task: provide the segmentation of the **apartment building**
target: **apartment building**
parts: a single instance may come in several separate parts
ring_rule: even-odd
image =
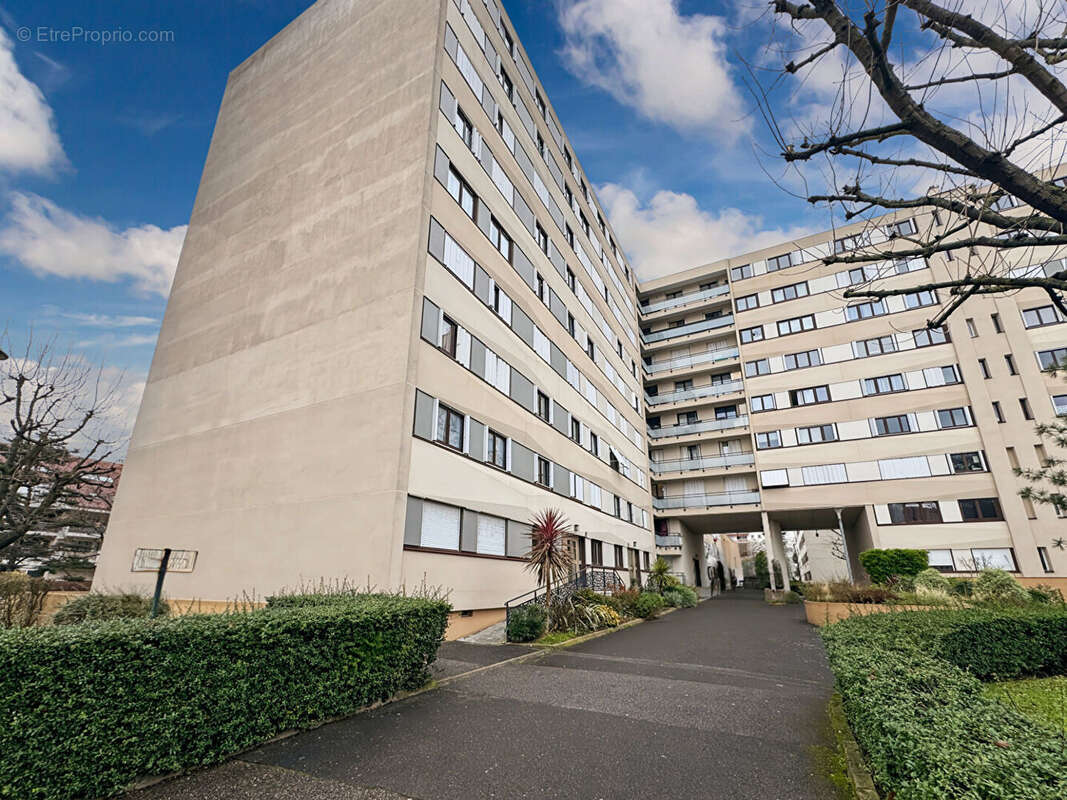
[[[1014,466],[1035,467],[1048,456],[1033,426],[1067,412],[1067,384],[1041,370],[1067,355],[1067,325],[1039,288],[1008,295],[973,297],[939,331],[925,328],[943,298],[919,286],[953,277],[965,251],[862,265],[824,264],[821,257],[873,243],[901,247],[897,236],[941,224],[928,216],[892,216],[808,237],[643,283],[639,292],[657,544],[678,552],[707,533],[763,531],[771,560],[788,561],[780,531],[836,530],[843,534],[854,573],[862,576],[856,554],[871,547],[913,547],[929,550],[931,565],[948,573],[965,573],[990,564],[1045,581],[1067,571],[1067,556],[1061,547],[1065,522],[1053,510],[1019,498]],[[906,295],[866,301],[844,299],[843,289],[878,276],[882,287],[917,287]],[[1062,269],[1051,253],[1018,253],[1019,272]]]
[[[796,557],[799,570],[800,580],[807,582],[821,582],[849,580],[847,566],[840,549],[839,532],[831,530],[822,531],[800,531],[796,539]]]
[[[102,585],[148,585],[154,576],[129,572],[136,547],[197,550],[195,569],[166,578],[174,598],[226,599],[247,592],[262,596],[303,582],[342,579],[384,587],[442,585],[471,629],[495,619],[505,601],[535,587],[524,561],[533,513],[558,507],[575,527],[571,543],[576,563],[614,568],[626,583],[647,568],[654,549],[635,279],[541,83],[498,0],[320,0],[230,74],[96,576]]]

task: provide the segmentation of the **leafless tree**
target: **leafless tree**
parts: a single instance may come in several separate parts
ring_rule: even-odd
[[[773,29],[767,60],[751,67],[753,89],[781,156],[789,165],[799,194],[812,203],[828,206],[845,222],[869,221],[863,233],[839,241],[823,262],[868,266],[844,293],[846,297],[882,298],[923,289],[943,290],[948,299],[928,325],[939,326],[967,297],[1037,287],[1067,316],[1067,264],[1056,260],[1067,243],[1067,187],[1057,173],[1067,141],[1067,6],[1060,0],[772,0]],[[897,271],[893,264],[943,253],[949,278],[896,289],[882,280]],[[896,212],[916,215],[919,224],[903,226],[874,225],[873,218]]]
[[[24,560],[43,555],[42,544],[34,535],[70,526],[96,526],[109,509],[116,476],[115,454],[119,444],[107,434],[106,415],[115,387],[104,382],[101,370],[71,353],[57,354],[49,343],[35,349],[31,338],[22,355],[0,361],[0,505],[0,569],[12,569]]]

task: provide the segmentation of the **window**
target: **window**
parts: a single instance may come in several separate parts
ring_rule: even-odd
[[[945,343],[950,341],[948,334],[945,328],[941,327],[935,328],[924,328],[913,331],[913,336],[916,347],[925,347]]]
[[[514,89],[512,81],[503,68],[501,68],[499,72],[499,80],[505,94],[510,102],[514,103]]]
[[[892,238],[898,236],[908,236],[916,233],[917,229],[914,220],[911,218],[886,225],[886,234]]]
[[[736,307],[738,312],[753,309],[759,307],[759,301],[757,293],[736,298]]]
[[[787,268],[792,266],[792,253],[786,253],[767,260],[767,272],[772,272]]]
[[[537,482],[543,486],[547,487],[551,486],[551,462],[537,455]]]
[[[975,324],[973,318],[967,318],[965,322],[969,334],[971,338],[975,338],[979,335]]]
[[[427,501],[423,503],[421,528],[419,545],[423,547],[452,550],[459,550],[461,508]]]
[[[939,377],[942,383],[941,384],[933,383],[930,385],[949,385],[962,382],[958,369],[955,365],[950,365],[938,368],[936,367],[923,371],[927,373],[933,372],[935,376]],[[928,382],[931,380],[928,373],[927,378]]]
[[[1012,354],[1005,354],[1004,357],[1005,362],[1008,368],[1009,374],[1013,375],[1017,375],[1018,373]]]
[[[878,337],[864,340],[860,340],[853,342],[853,350],[855,357],[860,358],[868,357],[897,351],[897,346],[895,337],[891,335]]]
[[[595,362],[596,358],[596,351],[595,344],[591,337],[587,337],[587,341],[586,350],[589,358]]]
[[[855,321],[883,315],[887,313],[884,303],[880,300],[874,300],[857,304],[846,306],[846,317],[848,321]]]
[[[868,396],[905,391],[907,387],[906,386],[903,375],[898,373],[890,375],[864,379],[863,384],[863,391],[864,395]]]
[[[590,547],[591,561],[593,565],[599,566],[603,566],[603,544],[601,541],[590,539]]]
[[[875,436],[881,436],[894,435],[911,432],[910,420],[907,414],[875,418]]]
[[[490,429],[488,430],[487,455],[487,463],[502,469],[507,469],[506,441],[505,437]]]
[[[957,502],[964,522],[999,520],[1004,519],[997,498],[981,498],[977,499],[962,499]]]
[[[865,282],[867,278],[864,268],[860,267],[850,269],[847,273],[839,273],[839,283],[848,286],[856,285]]]
[[[833,424],[827,424],[798,428],[796,430],[798,444],[809,444],[823,442],[835,441],[838,439],[836,429]]]
[[[750,410],[754,413],[776,409],[775,398],[773,394],[764,394],[766,395],[753,396],[750,401]]]
[[[848,481],[846,466],[842,463],[814,466],[802,466],[801,473],[805,485],[815,485],[835,483],[843,483]]]
[[[772,292],[772,303],[778,303],[783,302],[801,297],[807,296],[809,292],[807,281],[773,289]]]
[[[1040,365],[1043,370],[1050,370],[1054,368],[1067,366],[1067,347],[1061,347],[1037,352],[1037,357]]]
[[[950,455],[950,462],[953,474],[986,471],[983,462],[980,452],[975,451],[955,453]]]
[[[941,523],[942,519],[940,507],[936,501],[925,501],[921,502],[890,503],[888,506],[891,524]]]
[[[790,370],[813,366],[817,366],[821,364],[821,355],[819,349],[784,355],[784,369]]]
[[[1046,547],[1038,547],[1037,549],[1042,568],[1045,573],[1050,573],[1054,572],[1051,563],[1048,551]]]
[[[837,254],[857,249],[866,244],[866,238],[862,233],[839,238],[834,241],[834,252]]]
[[[802,389],[790,390],[789,395],[790,401],[793,406],[798,406],[830,402],[831,399],[828,385],[812,387]]]
[[[594,432],[590,431],[590,451],[595,455],[599,455],[599,442],[598,435]]]
[[[1067,416],[1067,394],[1053,395],[1051,398],[1055,414],[1058,416]]]
[[[537,150],[540,155],[542,159],[547,161],[547,154],[546,149],[545,142],[541,134],[538,132],[536,136],[536,144]]]
[[[547,113],[546,104],[544,99],[540,94],[539,90],[535,90],[535,100],[538,111],[543,118],[545,118]]]
[[[567,315],[567,330],[572,337],[576,336],[575,320],[573,315],[568,310]]]
[[[756,445],[757,449],[771,449],[781,447],[781,443],[780,432],[776,430],[756,434]]]
[[[688,425],[698,423],[697,411],[688,411],[677,414],[677,425]]]
[[[1034,418],[1032,411],[1027,398],[1019,398],[1019,404],[1025,420],[1033,420]]]
[[[547,233],[539,223],[535,223],[536,237],[538,246],[547,256],[549,253],[549,238]]]
[[[454,121],[454,126],[457,132],[468,148],[473,148],[473,127],[471,123],[461,110],[457,109]]]
[[[779,335],[782,336],[814,329],[816,326],[814,315],[809,314],[799,317],[778,321],[777,326]]]
[[[573,231],[569,225],[565,225],[565,237],[569,245],[573,250],[575,247],[575,239]]]
[[[609,467],[616,472],[620,472],[620,463],[614,449],[609,449]]]
[[[992,408],[997,422],[1002,424],[1006,421],[1004,417],[1002,409],[1000,403],[997,401],[992,401]]]
[[[495,217],[491,217],[489,237],[491,242],[505,259],[510,263],[512,259],[513,242],[509,235],[504,231]]]
[[[749,343],[763,340],[764,336],[763,328],[761,325],[739,330],[742,343]]]
[[[723,406],[714,408],[715,414],[715,419],[719,420],[736,418],[738,415],[738,410],[736,405],[731,405],[727,406]]]
[[[543,276],[539,273],[537,273],[535,282],[536,286],[536,293],[538,297],[542,302],[546,302],[546,285]]]
[[[938,298],[936,292],[929,290],[922,290],[924,291],[911,292],[904,295],[905,304],[906,308],[911,309],[934,305],[938,304]]]
[[[1063,321],[1061,315],[1052,304],[1048,305],[1027,309],[1022,312],[1022,316],[1024,323],[1024,327],[1029,328],[1038,327],[1055,324]]]
[[[463,209],[466,214],[473,219],[475,211],[476,196],[467,182],[463,180],[455,169],[450,167],[448,178],[447,189],[449,193]]]
[[[968,413],[966,409],[962,407],[938,410],[937,413],[939,428],[944,429],[963,427],[969,426],[970,422]]]
[[[952,551],[949,549],[928,550],[928,562],[930,567],[942,572],[954,572],[955,568],[952,556]]]
[[[687,379],[685,380],[675,382],[674,391],[685,391],[693,388],[693,379]]]
[[[614,547],[614,564],[617,568],[623,566],[623,549],[622,545],[616,544]]]
[[[736,281],[752,277],[753,273],[751,265],[745,265],[731,268],[730,273],[731,280]]]
[[[572,292],[576,290],[576,282],[575,273],[568,266],[566,269],[566,279],[568,287],[570,288]]]
[[[451,357],[455,359],[458,334],[458,327],[456,323],[447,316],[442,316],[441,329],[441,333],[439,349],[447,354]]]
[[[769,359],[760,359],[746,362],[744,368],[746,377],[752,377],[758,375],[770,374]]]
[[[998,313],[992,313],[991,316],[991,321],[993,325],[995,332],[999,333],[1003,333],[1002,323],[1001,325],[1000,317]]]
[[[991,375],[986,359],[982,358],[978,358],[978,364],[985,380],[991,379]]]
[[[537,413],[544,421],[550,421],[550,413],[551,405],[550,400],[547,395],[540,391],[537,391]]]
[[[458,412],[443,404],[439,404],[437,422],[436,440],[456,450],[463,451],[464,425],[464,416]]]

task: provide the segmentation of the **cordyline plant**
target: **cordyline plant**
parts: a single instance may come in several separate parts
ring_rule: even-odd
[[[539,584],[545,585],[545,607],[550,610],[552,599],[552,584],[561,582],[567,574],[572,562],[571,556],[565,545],[570,525],[561,512],[556,509],[546,509],[535,515],[531,521],[531,546],[527,556],[529,562],[526,568],[536,574]]]

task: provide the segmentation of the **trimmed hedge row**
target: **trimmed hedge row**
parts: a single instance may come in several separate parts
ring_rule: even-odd
[[[874,779],[884,794],[900,800],[1032,800],[1067,797],[1067,755],[1058,736],[982,693],[979,678],[1007,678],[1061,670],[1067,658],[1067,612],[998,612],[968,611],[899,612],[851,618],[821,630],[849,724],[868,758]]]
[[[444,633],[449,605],[425,599],[371,596],[289,608],[267,609],[241,614],[192,616],[163,620],[126,620],[0,632],[0,797],[25,798],[97,797],[118,793],[140,776],[162,774],[215,762],[288,729],[304,727],[423,685]]]

